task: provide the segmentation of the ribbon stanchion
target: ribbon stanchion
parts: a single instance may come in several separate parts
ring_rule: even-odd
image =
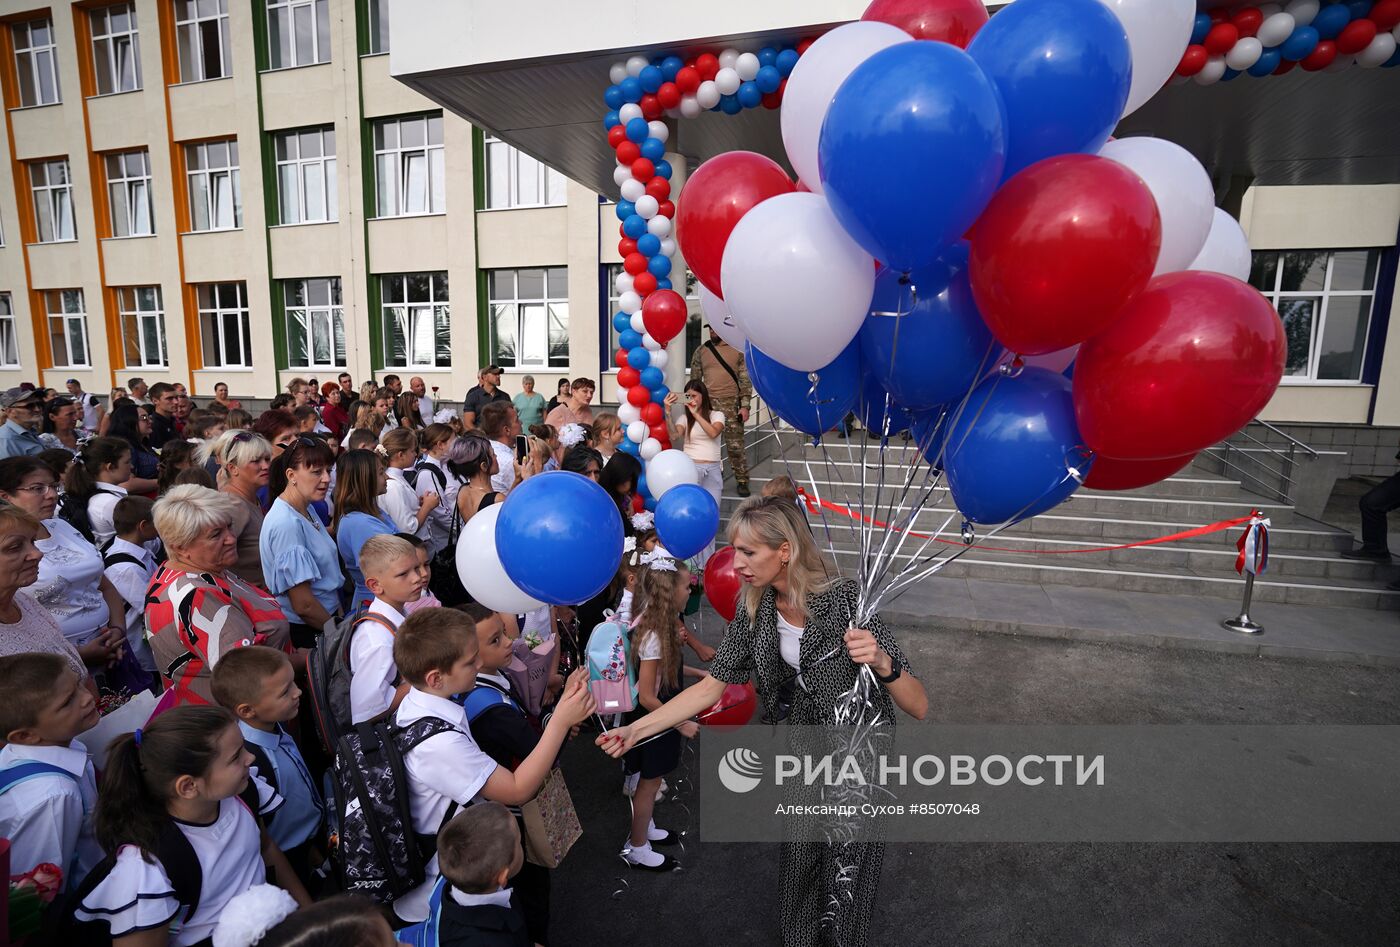
[[[1235,566],[1237,572],[1245,577],[1244,595],[1240,615],[1222,622],[1223,627],[1244,634],[1258,634],[1263,632],[1263,626],[1251,620],[1249,613],[1255,576],[1265,572],[1268,564],[1268,531],[1271,521],[1257,512],[1250,517],[1248,527],[1237,543],[1238,555]]]

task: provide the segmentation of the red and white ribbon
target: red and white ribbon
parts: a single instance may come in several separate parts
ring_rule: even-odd
[[[1268,530],[1271,524],[1270,519],[1256,512],[1251,516],[1249,524],[1237,544],[1239,552],[1235,566],[1237,573],[1258,575],[1266,572],[1268,561]]]

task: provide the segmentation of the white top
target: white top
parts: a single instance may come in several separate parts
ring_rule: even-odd
[[[176,822],[196,853],[202,874],[199,903],[193,917],[169,937],[172,947],[187,947],[211,936],[227,902],[256,884],[266,883],[266,868],[261,855],[261,835],[254,817],[237,797],[222,800],[217,818],[211,826]],[[142,930],[164,927],[183,913],[165,869],[157,862],[146,862],[137,846],[123,845],[119,850],[116,864],[111,873],[84,900],[75,913],[80,920],[108,921],[114,939]]]
[[[99,424],[98,413],[101,403],[97,397],[86,392],[82,392],[78,397],[83,413],[83,426],[86,431],[96,434]]]
[[[463,482],[447,468],[445,463],[424,453],[424,466],[430,466],[442,474],[443,484],[430,470],[422,470],[419,474],[415,491],[419,497],[428,492],[439,492],[439,503],[433,510],[417,534],[428,545],[430,555],[435,555],[447,545],[450,537],[452,514],[456,507],[457,495]]]
[[[398,532],[416,534],[419,527],[417,517],[419,506],[418,497],[413,487],[408,484],[403,469],[389,467],[386,472],[387,480],[386,492],[378,498],[380,509],[393,524]]]
[[[502,494],[502,499],[512,489],[516,482],[515,465],[515,452],[513,447],[494,440],[490,442],[498,463],[498,473],[491,477],[491,488]]]
[[[65,638],[76,647],[86,644],[108,620],[108,609],[99,587],[103,574],[103,560],[95,547],[68,522],[55,516],[42,522],[50,538],[36,540],[35,544],[44,554],[39,566],[38,580],[27,589],[52,614]]]
[[[688,413],[683,413],[680,420],[686,426],[683,453],[697,463],[718,463],[720,459],[720,443],[718,438],[710,437],[701,424],[692,424]],[[726,416],[721,412],[712,410],[709,418],[711,423],[723,425]]]
[[[495,905],[507,908],[511,907],[512,888],[507,887],[496,891],[483,894],[471,894],[460,891],[450,885],[448,885],[448,894],[455,903],[465,907]]]
[[[361,623],[355,630],[351,640],[350,655],[351,682],[350,691],[352,722],[358,724],[372,719],[389,710],[396,690],[397,669],[393,659],[394,634],[377,622],[367,621]],[[368,607],[368,611],[383,616],[397,628],[406,618],[395,609],[376,597]]]
[[[458,703],[412,688],[401,703],[394,718],[401,728],[426,717],[435,717],[451,724],[454,729],[428,738],[404,756],[413,832],[436,835],[452,802],[464,807],[477,796],[498,765],[481,750],[470,735],[465,709]],[[435,855],[428,865],[425,881],[394,903],[394,911],[402,920],[415,921],[427,919],[428,899],[439,875],[438,861]]]
[[[127,489],[119,485],[102,483],[97,483],[97,491],[89,499],[87,509],[88,517],[94,533],[95,543],[99,549],[115,536],[115,530],[113,519],[115,506],[120,499],[128,495]]]
[[[120,562],[104,568],[104,574],[121,595],[126,604],[126,624],[128,645],[144,670],[155,671],[156,667],[145,636],[145,594],[157,565],[155,558],[147,548],[115,537],[107,552],[107,557],[125,553],[141,560],[141,565],[128,562]]]
[[[794,670],[800,670],[800,649],[804,628],[795,626],[784,619],[780,612],[777,617],[777,628],[779,635],[780,657]]]
[[[20,875],[43,863],[56,865],[63,870],[65,886],[71,890],[104,857],[93,831],[92,816],[97,796],[94,770],[86,746],[75,739],[67,747],[8,744],[0,752],[0,769],[23,761],[34,760],[53,765],[73,774],[74,780],[59,774],[38,776],[19,783],[0,796],[0,836],[11,840],[10,874]]]
[[[533,634],[540,638],[541,642],[548,640],[553,634],[552,608],[547,604],[526,613],[525,618],[521,631],[521,636]]]

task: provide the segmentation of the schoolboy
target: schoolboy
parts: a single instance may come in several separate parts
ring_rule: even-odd
[[[149,645],[145,638],[146,624],[145,619],[146,591],[158,566],[151,548],[157,544],[158,536],[152,517],[153,501],[147,497],[128,495],[118,500],[113,509],[114,539],[103,551],[105,577],[118,591],[126,605],[125,625],[128,646],[142,668],[153,673],[157,670]]]
[[[426,586],[426,580],[421,573],[417,552],[410,543],[393,535],[375,535],[365,542],[360,554],[360,566],[364,574],[366,586],[375,597],[355,626],[350,645],[350,691],[352,722],[358,724],[375,718],[396,707],[406,692],[393,658],[395,632],[405,620],[407,604],[417,600]]]
[[[520,913],[513,906],[509,880],[525,864],[521,836],[514,816],[499,803],[485,802],[470,807],[446,824],[439,835],[439,856],[443,878],[448,882],[443,894],[438,929],[438,943],[445,947],[525,947],[532,942]]]

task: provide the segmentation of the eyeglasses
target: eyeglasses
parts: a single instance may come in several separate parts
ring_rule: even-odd
[[[16,488],[18,492],[24,492],[39,496],[49,493],[57,494],[59,490],[59,486],[57,482],[47,482],[49,483],[27,485]]]

